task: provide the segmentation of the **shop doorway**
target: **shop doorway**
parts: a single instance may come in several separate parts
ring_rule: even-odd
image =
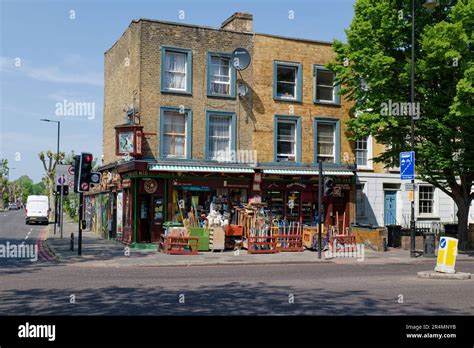
[[[164,213],[165,209],[164,204],[164,199],[163,194],[159,193],[158,194],[146,195],[139,195],[139,224],[137,242],[142,243],[158,243],[160,239],[160,235],[163,233]]]

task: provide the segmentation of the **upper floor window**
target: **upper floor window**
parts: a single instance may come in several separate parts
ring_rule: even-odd
[[[275,125],[275,161],[280,162],[301,162],[301,139],[299,135],[301,134],[300,121],[299,117],[283,116],[276,116]]]
[[[357,140],[355,144],[356,156],[356,161],[358,168],[367,169],[372,169],[372,159],[371,161],[372,153],[372,138],[369,134],[369,136],[362,137]]]
[[[334,73],[324,67],[320,65],[314,65],[314,103],[324,103],[340,105],[340,97],[338,94],[339,87],[335,85],[335,77]]]
[[[316,146],[315,157],[315,161],[319,162],[320,161],[325,162],[336,163],[340,163],[340,131],[339,120],[335,119],[323,119],[315,118],[315,141]]]
[[[190,94],[192,90],[192,80],[191,76],[192,72],[192,52],[190,49],[186,49],[167,47],[162,47],[161,52],[161,73],[162,71],[161,80],[161,90],[164,92],[168,92],[185,93]]]
[[[232,152],[235,148],[236,128],[236,118],[235,113],[223,112],[211,112],[207,112],[206,119],[207,117],[207,122],[206,151],[206,159],[224,162],[229,162],[232,158]]]
[[[176,159],[183,159],[191,157],[191,128],[192,126],[191,111],[188,109],[181,110],[177,108],[161,107],[160,132],[161,146],[160,150],[161,158]]]
[[[208,96],[229,97],[235,97],[235,92],[236,70],[232,67],[229,54],[215,53],[210,52],[208,55]]]
[[[301,101],[302,87],[302,65],[295,63],[278,62],[274,62],[274,78],[273,95],[274,99],[281,100],[295,101],[299,102]]]

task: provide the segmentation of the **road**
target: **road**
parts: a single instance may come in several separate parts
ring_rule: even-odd
[[[474,280],[460,281],[446,281],[416,278],[417,271],[433,269],[433,259],[413,264],[366,264],[362,263],[346,264],[326,263],[316,264],[204,266],[198,267],[138,267],[134,268],[78,267],[41,259],[37,262],[22,260],[2,260],[0,266],[0,315],[198,315],[398,315],[414,314],[425,315],[474,315]],[[9,212],[0,214],[0,241],[21,241],[31,229],[29,240],[37,237],[42,227],[24,225],[22,212]],[[474,273],[474,261],[458,262],[457,270]]]

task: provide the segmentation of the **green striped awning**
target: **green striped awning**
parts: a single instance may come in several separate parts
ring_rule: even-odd
[[[263,173],[266,174],[291,175],[319,175],[319,170],[299,169],[263,169]],[[347,170],[323,170],[323,174],[325,175],[344,176],[352,176],[355,174],[351,171]]]
[[[205,172],[228,173],[254,173],[254,170],[250,168],[240,167],[234,167],[212,166],[185,165],[171,165],[153,164],[149,164],[147,168],[151,171],[161,171],[184,172]]]

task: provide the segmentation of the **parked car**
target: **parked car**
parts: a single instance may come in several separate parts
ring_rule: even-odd
[[[10,203],[8,209],[11,210],[18,210],[19,208],[17,204],[18,203]]]
[[[50,209],[49,206],[49,201],[48,196],[32,195],[28,197],[25,212],[26,224],[29,224],[33,222],[39,223],[43,223],[48,224],[49,220],[48,218]]]

